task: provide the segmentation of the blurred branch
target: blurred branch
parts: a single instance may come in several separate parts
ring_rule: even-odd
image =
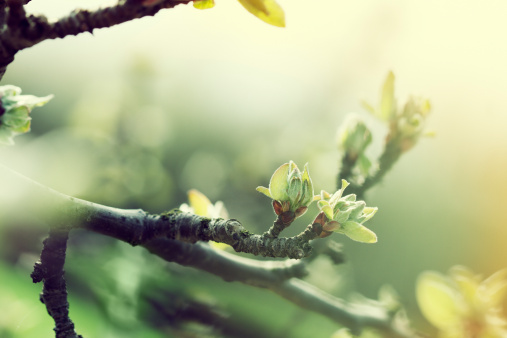
[[[284,298],[301,307],[311,311],[319,313],[342,325],[349,327],[354,334],[360,334],[362,328],[367,327],[374,328],[380,331],[387,337],[393,338],[410,337],[415,337],[412,331],[405,327],[400,327],[394,323],[394,314],[389,312],[384,306],[365,303],[353,303],[347,302],[323,291],[312,285],[296,278],[293,278],[272,286],[269,288]]]
[[[348,188],[349,192],[358,195],[356,196],[360,199],[364,198],[364,194],[371,188],[380,182],[402,155],[402,151],[398,143],[391,141],[386,142],[384,150],[378,161],[379,168],[373,175],[367,176],[362,184],[357,184],[357,181],[353,174],[351,169],[355,164],[355,162],[350,162],[345,155],[342,159],[342,166],[348,168],[345,172],[343,168],[338,177],[338,181],[343,178],[350,181],[351,183]]]
[[[386,143],[384,150],[379,159],[378,163],[379,169],[372,175],[367,177],[362,185],[358,186],[359,185],[350,184],[349,191],[356,194],[359,198],[363,198],[366,191],[377,184],[382,180],[386,173],[390,171],[393,166],[398,160],[403,153],[398,143],[391,140]]]
[[[19,51],[33,46],[45,40],[60,38],[70,35],[77,35],[84,32],[92,33],[94,29],[106,28],[139,18],[155,15],[162,9],[175,7],[179,4],[187,4],[192,0],[163,0],[153,5],[144,5],[149,1],[135,0],[124,0],[113,6],[94,10],[74,10],[67,16],[50,23],[45,16],[26,15],[24,8],[24,0],[2,0],[0,4],[0,23],[2,27],[0,31],[0,80],[4,74],[8,65],[14,60],[15,54]]]
[[[310,257],[306,258],[305,262],[309,262],[313,260],[321,255],[325,255],[329,257],[333,263],[333,264],[337,265],[341,264],[345,262],[345,255],[343,251],[343,245],[332,240],[328,238],[327,239],[319,240],[313,244],[313,253]]]
[[[349,327],[355,332],[359,332],[364,327],[376,328],[392,337],[414,337],[411,333],[392,324],[393,316],[386,308],[380,305],[375,306],[370,304],[353,304],[337,298],[299,279],[306,274],[303,263],[294,263],[290,261],[280,262],[264,262],[240,257],[221,251],[216,250],[202,243],[192,244],[166,239],[156,239],[144,245],[150,252],[168,261],[203,270],[220,277],[229,282],[236,281],[256,287],[268,288],[289,301],[305,309],[319,313],[342,325]]]
[[[215,305],[211,305],[196,301],[184,295],[168,292],[164,290],[154,290],[153,294],[147,297],[148,303],[153,307],[156,312],[148,315],[146,319],[158,326],[162,326],[157,321],[163,320],[163,325],[170,325],[172,328],[177,327],[186,322],[196,322],[208,327],[221,337],[233,337],[254,338],[261,337],[265,338],[276,337],[271,330],[263,327],[262,323],[255,323],[252,318],[245,318],[235,313],[226,312]]]
[[[40,297],[41,302],[45,305],[49,314],[55,320],[55,326],[54,330],[57,338],[83,338],[75,332],[73,323],[69,316],[69,304],[67,300],[67,293],[63,267],[64,265],[66,253],[66,245],[68,237],[68,231],[51,229],[48,237],[43,242],[43,247],[39,261],[35,264],[33,273],[31,274],[34,284],[43,281],[43,290]]]

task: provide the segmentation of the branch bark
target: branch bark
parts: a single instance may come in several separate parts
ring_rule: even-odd
[[[77,334],[74,329],[74,325],[69,316],[69,304],[67,300],[67,292],[63,269],[65,261],[66,251],[66,247],[68,236],[68,231],[64,230],[51,229],[48,238],[44,239],[40,260],[35,264],[33,273],[31,275],[34,283],[43,282],[43,290],[40,297],[41,302],[45,305],[49,314],[55,320],[55,327],[54,329],[56,338],[82,338],[82,336]]]

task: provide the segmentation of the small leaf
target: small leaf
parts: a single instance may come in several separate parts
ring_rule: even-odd
[[[329,220],[332,220],[333,218],[333,210],[328,201],[322,200],[321,199],[318,203],[318,206],[321,211],[324,212],[324,213]]]
[[[285,17],[283,9],[273,0],[238,0],[248,11],[257,17],[265,22],[274,26],[281,27],[285,27]]]
[[[290,163],[285,163],[276,170],[272,176],[270,180],[269,187],[270,194],[273,199],[280,201],[285,201],[289,200],[289,195],[288,197],[287,190],[289,185],[287,179],[289,173],[289,169]]]
[[[209,207],[213,205],[211,203],[210,201],[206,196],[197,190],[195,189],[191,189],[193,190],[188,191],[188,197],[190,205],[190,206],[194,211],[195,214],[201,216],[209,216],[208,213]]]
[[[326,190],[321,190],[320,196],[322,200],[329,200],[331,198],[331,194],[325,191]]]
[[[196,0],[193,2],[193,6],[198,9],[206,9],[213,8],[215,4],[214,1],[215,0]]]
[[[272,198],[272,197],[268,188],[261,186],[260,186],[256,188],[257,191],[262,193],[267,196],[267,197]]]
[[[358,223],[351,221],[343,223],[341,229],[337,232],[341,232],[353,240],[360,242],[367,243],[377,243],[377,237],[375,233],[369,229]]]
[[[344,210],[339,210],[334,218],[337,221],[341,223],[345,222],[348,220],[351,213],[353,209],[352,208],[348,208]]]
[[[369,220],[370,219],[375,215],[378,210],[378,208],[376,207],[366,207],[363,209],[363,213],[358,219],[358,221],[362,224]]]
[[[305,184],[307,184],[308,189],[305,192],[303,198],[302,204],[306,206],[308,206],[314,199],[314,189],[313,184],[311,178],[309,174],[308,166],[308,162],[304,167],[304,170],[302,175],[302,179]]]
[[[330,205],[327,205],[323,206],[321,210],[322,210],[328,219],[333,219],[333,210]]]
[[[17,106],[21,106],[22,105],[27,106],[30,110],[34,108],[35,107],[39,107],[44,105],[50,101],[53,97],[53,95],[49,95],[44,97],[39,97],[31,95],[18,95],[8,98],[8,99],[14,102]]]
[[[351,202],[356,201],[356,197],[358,197],[354,194],[350,194],[348,195],[347,195],[343,197],[342,198],[343,201],[347,201]]]
[[[30,124],[31,118],[29,115],[32,109],[46,104],[53,96],[39,97],[31,95],[18,95],[21,93],[21,89],[17,87],[9,85],[4,86],[0,86],[0,93],[1,105],[3,109],[3,113],[0,117],[0,144],[13,145],[13,137],[19,134],[28,132],[30,129]]]
[[[366,206],[366,203],[363,201],[359,201],[355,203],[354,202],[353,208],[351,209],[353,209],[349,217],[350,218],[353,220],[355,220],[361,215],[363,211]]]

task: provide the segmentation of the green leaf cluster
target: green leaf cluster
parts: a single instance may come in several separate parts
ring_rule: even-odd
[[[321,200],[317,203],[322,214],[316,218],[322,226],[324,235],[330,232],[335,232],[344,234],[353,240],[365,243],[373,243],[377,242],[377,237],[374,232],[362,225],[374,216],[378,209],[375,207],[367,207],[365,201],[356,201],[356,194],[342,195],[349,183],[342,179],[342,187],[332,195],[324,191],[321,192]]]
[[[10,85],[0,86],[0,98],[1,102],[0,119],[0,144],[5,145],[10,145],[14,144],[13,138],[17,135],[30,131],[31,117],[29,116],[33,108],[45,105],[54,95],[50,95],[45,97],[38,97],[30,95],[20,95],[22,90],[18,87]]]
[[[314,199],[314,191],[313,184],[308,171],[308,164],[305,164],[303,174],[293,161],[284,164],[277,169],[270,179],[269,188],[259,186],[256,190],[264,194],[268,197],[279,203],[281,210],[277,214],[288,211],[296,212],[297,216],[301,216]]]
[[[389,133],[387,137],[387,141],[398,145],[399,148],[403,153],[413,147],[421,135],[428,134],[432,134],[424,131],[426,120],[429,114],[431,107],[429,100],[417,97],[409,97],[402,110],[398,108],[394,90],[395,75],[390,71],[385,80],[382,88],[380,100],[376,108],[364,101],[363,106],[372,114],[389,125]]]

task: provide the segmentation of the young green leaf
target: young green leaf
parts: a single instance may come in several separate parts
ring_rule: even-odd
[[[343,223],[341,228],[337,231],[343,233],[347,236],[353,240],[364,243],[377,243],[377,237],[375,233],[369,229],[358,223],[353,221],[348,221]]]
[[[15,86],[9,85],[0,87],[1,110],[0,113],[0,144],[13,145],[13,137],[19,134],[28,132],[30,129],[30,124],[31,118],[29,115],[34,107],[38,107],[47,103],[53,96],[39,97],[28,95],[20,95],[21,89]]]
[[[238,0],[248,11],[257,17],[265,22],[274,26],[281,27],[285,27],[285,17],[283,9],[273,0]]]
[[[287,190],[289,186],[287,181],[287,177],[289,173],[289,169],[290,165],[289,163],[285,163],[277,169],[271,178],[269,185],[269,189],[271,197],[275,200],[281,201],[285,201],[289,199],[288,197]]]

